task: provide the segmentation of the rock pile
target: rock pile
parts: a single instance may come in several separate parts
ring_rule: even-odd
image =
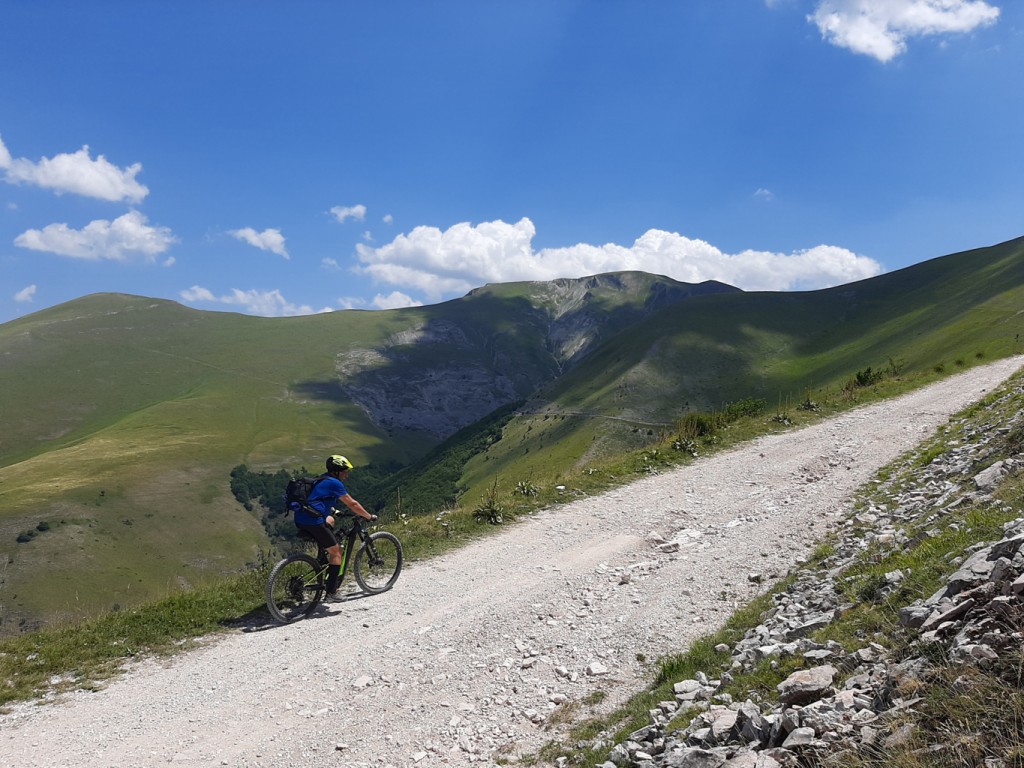
[[[855,606],[843,596],[849,567],[861,562],[866,550],[876,557],[916,545],[958,525],[953,512],[966,505],[1001,505],[992,495],[1003,479],[1018,472],[1024,462],[1018,457],[1024,433],[1024,415],[1019,408],[1006,407],[1019,401],[1024,387],[1019,385],[978,413],[952,425],[962,436],[922,468],[912,456],[903,471],[876,489],[886,500],[850,514],[839,533],[833,553],[820,569],[802,569],[790,587],[774,597],[775,609],[735,645],[715,648],[732,660],[713,677],[703,673],[674,684],[675,700],[662,702],[650,712],[651,724],[612,747],[602,768],[773,768],[777,766],[842,765],[851,752],[897,746],[911,738],[913,727],[903,715],[921,700],[901,697],[900,692],[920,687],[929,663],[925,650],[938,644],[944,657],[959,664],[992,665],[1022,645],[1024,624],[1024,516],[1006,524],[1000,541],[975,546],[954,564],[958,568],[937,593],[901,608],[898,621],[911,640],[911,657],[896,661],[885,646],[874,641],[850,653],[836,642],[816,643],[809,636]],[[744,701],[734,701],[724,690],[735,676],[766,662],[774,667],[786,657],[801,657],[806,665],[779,684],[777,699],[769,701],[752,692]],[[908,575],[896,570],[869,586],[873,598],[896,594]],[[685,728],[672,730],[670,723],[678,713],[699,711]]]

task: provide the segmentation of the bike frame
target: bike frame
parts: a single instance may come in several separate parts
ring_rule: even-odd
[[[356,550],[355,543],[357,538],[365,542],[369,535],[365,529],[365,524],[360,516],[354,516],[354,523],[344,540],[344,550],[338,584],[342,583],[346,574],[351,560]],[[322,567],[320,573],[325,575],[328,565],[327,552],[318,543],[316,558]],[[337,539],[339,528],[336,524],[333,530]]]

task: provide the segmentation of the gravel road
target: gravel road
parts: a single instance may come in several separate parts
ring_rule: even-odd
[[[140,768],[144,766],[461,766],[511,760],[558,736],[545,725],[561,708],[601,690],[609,707],[645,686],[652,661],[719,627],[735,606],[768,585],[808,552],[841,514],[844,501],[881,466],[919,443],[954,413],[991,391],[1024,363],[1019,356],[979,367],[895,400],[859,409],[818,425],[770,437],[611,492],[544,511],[446,557],[408,566],[393,591],[373,597],[352,596],[295,625],[258,627],[219,638],[174,659],[142,662],[98,693],[76,693],[44,706],[23,705],[0,717],[0,765]],[[751,573],[764,577],[759,586],[749,580]]]

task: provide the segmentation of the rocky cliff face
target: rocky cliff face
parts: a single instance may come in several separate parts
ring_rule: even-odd
[[[373,421],[391,433],[408,430],[426,432],[442,439],[491,412],[501,405],[520,399],[540,383],[528,377],[517,382],[512,373],[514,362],[503,355],[493,356],[489,363],[478,354],[479,350],[456,323],[443,322],[414,326],[390,339],[387,345],[371,349],[357,349],[339,356],[336,367],[346,395],[363,409]]]
[[[546,342],[551,352],[562,365],[571,366],[609,336],[608,331],[616,331],[660,309],[674,305],[690,297],[710,293],[737,291],[733,287],[713,281],[692,285],[637,272],[606,273],[581,279],[562,279],[537,284],[537,301],[547,309],[549,320]],[[629,303],[624,302],[627,297],[635,299]],[[613,311],[608,309],[617,303]]]
[[[427,432],[441,440],[502,406],[531,396],[615,334],[653,312],[699,294],[739,290],[715,281],[692,285],[642,273],[627,272],[520,285],[520,294],[511,299],[488,294],[489,287],[475,290],[462,300],[470,311],[475,300],[488,299],[479,312],[466,311],[419,323],[389,337],[384,345],[349,350],[337,357],[336,370],[345,395],[360,406],[374,422],[392,434],[407,430]],[[496,301],[502,302],[500,314],[494,311]]]

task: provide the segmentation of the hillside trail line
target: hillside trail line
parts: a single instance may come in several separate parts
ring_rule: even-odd
[[[958,411],[992,391],[1024,363],[1022,356],[971,369],[896,399],[865,406],[812,426],[767,437],[599,495],[550,508],[442,557],[408,566],[392,591],[374,597],[351,597],[295,624],[222,636],[173,658],[142,660],[98,692],[75,692],[47,705],[21,704],[0,717],[0,765],[21,767],[288,766],[467,766],[512,761],[559,736],[561,726],[545,727],[552,714],[601,690],[607,710],[648,685],[654,661],[719,628],[737,606],[785,575],[845,513],[843,503],[882,466],[918,444]]]

